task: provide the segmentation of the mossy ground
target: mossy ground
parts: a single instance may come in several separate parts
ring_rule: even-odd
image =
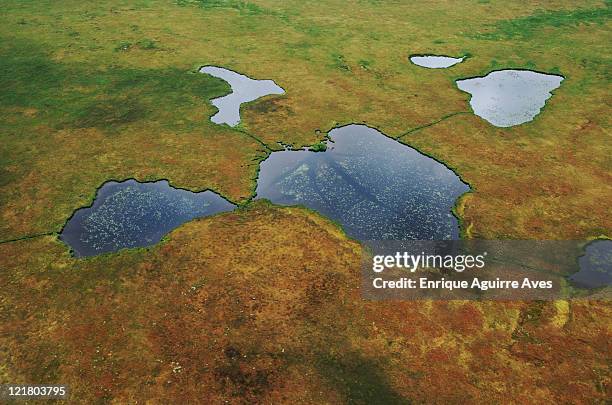
[[[512,403],[595,402],[609,397],[610,306],[604,302],[475,303],[471,302],[368,302],[361,299],[359,274],[360,244],[347,239],[334,223],[301,208],[279,208],[260,201],[249,208],[189,223],[171,233],[163,243],[149,249],[138,249],[82,260],[71,258],[61,242],[52,236],[0,245],[2,298],[0,302],[1,382],[69,383],[74,399],[83,403],[152,401],[156,403],[186,403],[198,400],[210,403],[384,403],[461,402]]]
[[[579,239],[611,234],[612,225],[607,202],[612,199],[612,166],[609,128],[610,2],[459,1],[438,3],[328,0],[319,2],[283,1],[100,0],[96,2],[3,0],[0,23],[0,241],[58,231],[74,210],[89,203],[99,185],[110,179],[169,180],[173,185],[194,190],[212,188],[235,202],[246,201],[253,194],[259,161],[282,142],[297,148],[319,143],[331,128],[353,122],[365,122],[406,143],[448,164],[474,189],[457,207],[466,235],[490,238]],[[363,303],[357,292],[358,246],[312,212],[259,206],[187,225],[173,233],[170,242],[151,248],[83,260],[70,259],[67,248],[51,236],[0,244],[1,382],[68,382],[84,400],[104,399],[125,402],[143,397],[162,402],[203,396],[203,387],[212,400],[292,402],[371,402],[373,398],[452,401],[515,402],[591,402],[611,397],[606,361],[610,356],[610,309],[607,303],[544,304],[533,318],[533,304],[409,303]],[[503,130],[469,114],[452,114],[469,110],[468,95],[457,90],[453,80],[504,68],[525,68],[563,74],[566,79],[533,122]],[[207,119],[215,111],[207,100],[229,91],[224,82],[194,72],[206,63],[230,68],[258,79],[274,79],[287,95],[268,97],[243,107],[240,129],[216,126]],[[447,70],[428,70],[412,65],[407,58],[412,53],[471,55],[466,61]]]
[[[109,178],[168,178],[176,185],[193,189],[214,188],[234,201],[246,200],[253,191],[258,162],[267,154],[258,139],[272,149],[280,149],[278,141],[298,147],[319,143],[330,128],[352,122],[365,122],[394,137],[420,127],[401,140],[445,161],[477,191],[465,203],[464,219],[475,237],[584,238],[608,233],[612,226],[604,202],[611,196],[609,134],[609,46],[610,4],[592,1],[549,4],[533,2],[456,2],[449,4],[389,3],[358,1],[351,7],[339,0],[317,3],[261,1],[142,1],[126,3],[107,0],[94,3],[4,1],[2,23],[2,148],[2,222],[0,241],[57,229],[72,211],[91,199],[96,187]],[[457,114],[433,126],[426,126],[456,112],[469,111],[468,95],[457,90],[453,80],[511,67],[561,73],[567,78],[533,123],[506,129],[498,129],[470,114]],[[244,107],[242,129],[250,135],[211,124],[206,118],[214,111],[206,100],[227,90],[223,82],[193,73],[200,64],[218,64],[258,78],[273,79],[287,90],[286,96],[266,98]],[[420,52],[471,56],[466,61],[447,70],[428,70],[408,63],[407,55]]]

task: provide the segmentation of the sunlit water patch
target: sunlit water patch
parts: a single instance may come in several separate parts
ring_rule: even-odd
[[[463,61],[465,57],[457,58],[445,56],[429,55],[419,55],[417,56],[412,56],[409,58],[412,63],[419,66],[429,68],[435,69],[446,68],[453,66]]]
[[[600,240],[592,242],[586,246],[585,254],[579,258],[579,264],[580,270],[569,277],[572,283],[579,287],[586,288],[596,288],[604,286],[608,286],[612,284],[612,240]]]
[[[272,80],[255,80],[233,71],[224,68],[212,66],[206,66],[199,69],[200,72],[225,80],[232,87],[232,93],[222,97],[211,100],[211,103],[220,111],[211,117],[211,121],[218,124],[226,124],[233,127],[237,125],[240,121],[240,107],[242,103],[249,102],[268,95],[280,95],[286,92]]]
[[[523,70],[503,70],[492,72],[483,77],[460,80],[456,82],[459,89],[471,94],[470,104],[475,114],[481,117],[497,127],[509,127],[531,121],[540,111],[544,107],[546,100],[552,96],[551,92],[560,86],[563,80],[562,76]]]
[[[87,256],[116,251],[123,248],[143,247],[157,243],[168,232],[191,219],[208,216],[216,213],[233,210],[235,206],[217,194],[211,191],[196,193],[171,187],[167,181],[141,183],[134,180],[121,182],[108,182],[99,189],[93,205],[76,211],[63,229],[60,238],[72,248],[76,256]]]
[[[330,131],[331,140],[325,152],[297,151],[284,151],[274,152],[262,163],[257,188],[257,198],[266,198],[280,205],[303,204],[340,223],[349,235],[361,240],[382,239],[458,239],[458,223],[451,210],[457,198],[470,189],[454,172],[435,160],[411,148],[385,136],[377,130],[361,125],[350,125]]]

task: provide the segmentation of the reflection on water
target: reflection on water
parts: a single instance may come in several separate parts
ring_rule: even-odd
[[[442,164],[409,147],[387,137],[376,130],[362,125],[350,125],[330,131],[331,142],[325,152],[293,151],[274,152],[262,163],[257,189],[257,198],[266,198],[278,204],[285,205],[303,204],[340,223],[349,235],[361,240],[382,239],[458,239],[458,223],[451,210],[457,198],[470,189],[456,174]]]
[[[211,121],[218,124],[226,124],[233,127],[237,125],[240,121],[240,104],[253,101],[261,97],[274,94],[284,94],[284,90],[271,80],[255,80],[243,75],[227,69],[211,66],[205,66],[200,69],[200,72],[225,80],[232,87],[232,93],[222,97],[211,100],[211,103],[218,108],[219,112],[211,117]]]
[[[352,125],[330,131],[331,142],[325,152],[299,151],[274,152],[262,164],[257,186],[257,198],[267,198],[280,205],[303,204],[341,223],[349,235],[362,240],[375,239],[455,239],[459,236],[457,222],[451,211],[456,199],[470,189],[453,172],[440,163],[364,125]],[[92,206],[77,210],[62,231],[61,237],[73,250],[76,256],[90,256],[126,248],[149,246],[156,243],[171,230],[192,219],[232,210],[236,207],[212,191],[196,193],[171,187],[167,181],[145,183],[130,180],[122,182],[108,182],[101,187]]]
[[[410,61],[416,65],[423,67],[436,69],[443,68],[447,68],[455,65],[463,61],[465,57],[457,58],[445,56],[427,55],[423,55],[421,56],[411,56]]]
[[[576,286],[584,288],[594,288],[612,285],[612,240],[600,240],[593,242],[586,246],[585,254],[579,258],[579,263],[580,271],[568,277]]]
[[[171,187],[167,181],[161,181],[149,183],[141,183],[134,180],[121,182],[108,182],[99,189],[93,206],[77,210],[61,232],[61,239],[72,248],[76,256],[90,256],[126,248],[149,246],[156,243],[171,230],[192,219],[211,215],[220,212],[233,210],[235,206],[220,196],[211,191],[196,193]]]
[[[508,127],[521,124],[532,120],[540,111],[544,107],[546,100],[552,96],[551,91],[559,87],[563,80],[562,76],[522,70],[504,70],[492,72],[483,77],[460,80],[456,82],[459,89],[472,94],[470,104],[475,114],[481,117],[497,127]]]

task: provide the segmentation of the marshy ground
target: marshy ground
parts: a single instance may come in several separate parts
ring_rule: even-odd
[[[611,235],[612,166],[610,146],[610,2],[466,1],[435,3],[326,0],[318,2],[156,0],[77,2],[3,0],[0,32],[0,382],[70,384],[74,397],[86,402],[126,402],[145,399],[160,403],[197,398],[235,402],[452,402],[598,402],[610,397],[610,303],[593,301],[510,303],[378,303],[361,301],[358,288],[359,244],[348,239],[337,225],[306,209],[276,207],[261,201],[220,216],[189,222],[152,247],[81,259],[73,258],[57,234],[75,210],[91,203],[99,186],[110,180],[169,181],[172,185],[194,191],[213,189],[235,204],[253,198],[260,162],[284,144],[297,148],[319,143],[334,126],[364,122],[450,166],[473,189],[456,204],[464,238],[585,239]],[[482,76],[499,69],[526,69],[562,75],[565,81],[532,122],[508,128],[496,128],[470,111],[469,94],[457,90],[455,80]],[[229,93],[227,82],[196,72],[203,65],[223,66],[254,78],[274,80],[287,94],[266,97],[243,106],[237,128],[213,124],[211,100]],[[425,69],[409,62],[410,54],[467,55],[465,60],[449,69]]]

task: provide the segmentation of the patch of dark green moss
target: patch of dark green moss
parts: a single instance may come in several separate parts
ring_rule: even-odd
[[[341,70],[345,72],[351,72],[351,67],[347,64],[343,55],[337,53],[333,53],[331,56],[332,60],[332,67]]]
[[[540,322],[546,304],[542,301],[535,301],[530,303],[523,309],[522,309],[515,329],[512,334],[512,339],[519,340],[535,343],[540,343],[539,339],[532,335],[529,331],[538,326]]]
[[[132,46],[132,44],[131,42],[123,41],[117,44],[114,49],[115,52],[124,52],[130,50]]]
[[[295,111],[289,107],[281,103],[279,99],[270,98],[272,99],[265,99],[258,101],[260,100],[247,104],[244,108],[254,111],[260,114],[271,113],[273,112],[290,116],[295,116]]]
[[[313,145],[309,148],[310,151],[315,152],[323,152],[327,150],[327,146],[324,142],[320,142]]]
[[[42,47],[33,42],[23,41],[0,47],[0,103],[4,108],[33,109],[38,112],[35,119],[49,126],[61,128],[96,127],[102,129],[113,129],[142,120],[158,120],[163,125],[171,127],[182,124],[195,104],[229,93],[231,88],[225,81],[207,75],[191,74],[187,71],[173,68],[155,69],[137,69],[117,67],[103,67],[60,63],[52,60]],[[183,109],[186,114],[179,114]]]
[[[141,49],[144,50],[151,50],[158,49],[157,43],[153,40],[149,39],[145,39],[138,41],[136,45]]]
[[[545,11],[540,11],[528,16],[507,20],[500,21],[495,24],[492,31],[484,33],[480,33],[471,36],[479,39],[492,40],[517,39],[525,40],[531,38],[544,28],[551,27],[559,28],[564,27],[573,27],[584,24],[602,24],[608,20],[612,15],[612,2],[607,1],[605,8]]]
[[[266,113],[278,111],[279,107],[277,103],[277,100],[273,99],[265,99],[251,104],[247,107],[259,113]]]
[[[112,98],[107,100],[97,101],[86,107],[80,111],[78,116],[72,121],[72,125],[79,127],[116,127],[123,124],[128,124],[143,119],[147,116],[147,112],[144,106],[137,100],[126,98]]]
[[[234,9],[240,12],[240,14],[252,15],[273,14],[271,10],[266,9],[252,2],[236,0],[193,0],[189,1],[183,1],[179,3],[180,5],[196,4],[205,9],[226,8]]]
[[[372,64],[372,62],[368,60],[363,59],[358,62],[360,67],[363,69],[368,70],[369,70]]]

